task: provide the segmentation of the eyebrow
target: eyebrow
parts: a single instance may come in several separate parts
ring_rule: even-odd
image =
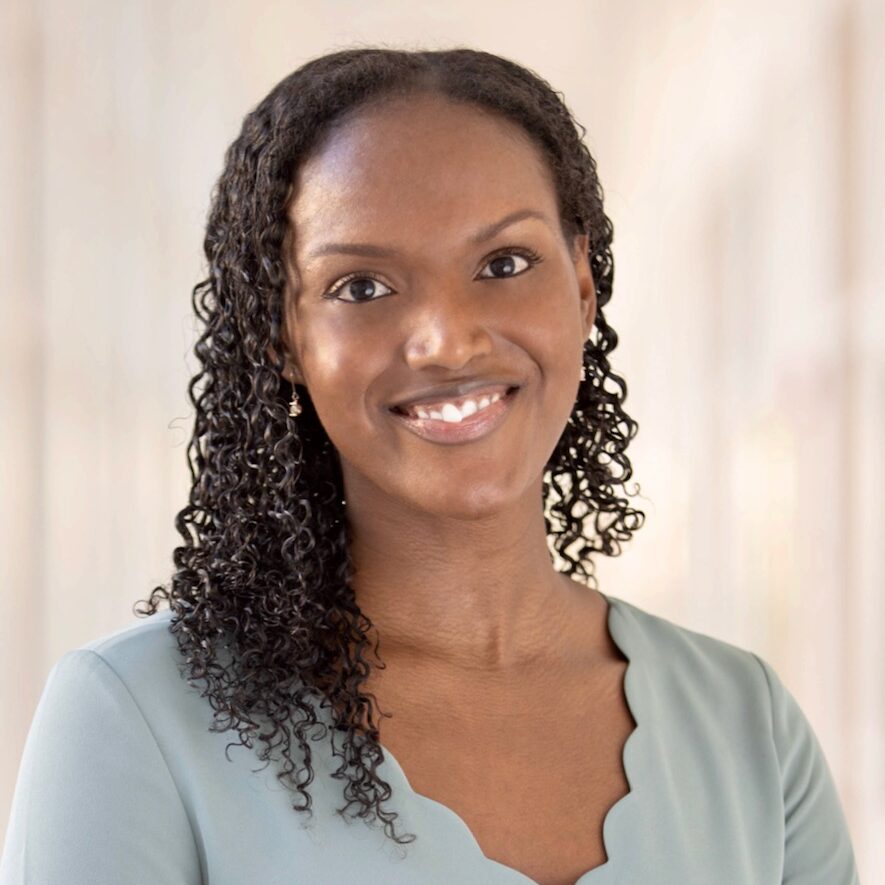
[[[331,254],[346,254],[367,257],[376,257],[383,258],[397,256],[398,251],[390,248],[364,243],[342,243],[333,242],[319,245],[307,255],[308,260]],[[490,239],[507,227],[528,218],[536,218],[550,226],[550,221],[546,215],[538,210],[527,208],[512,212],[495,222],[480,229],[470,236],[467,240],[473,245],[478,245]]]

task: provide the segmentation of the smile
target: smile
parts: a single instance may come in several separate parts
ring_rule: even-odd
[[[429,441],[440,443],[458,443],[472,441],[488,435],[501,424],[506,417],[520,388],[514,387],[505,393],[463,398],[457,402],[443,402],[436,404],[410,407],[408,411],[389,409],[390,413],[417,435]]]

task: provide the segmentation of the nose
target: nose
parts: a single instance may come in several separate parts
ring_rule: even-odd
[[[429,296],[421,306],[416,308],[410,320],[409,332],[405,345],[405,359],[411,370],[417,371],[432,366],[438,366],[450,370],[459,370],[476,358],[491,354],[493,347],[493,339],[487,327],[487,318],[475,303],[476,293],[472,293],[473,302],[467,293],[444,295],[438,292],[438,297]]]

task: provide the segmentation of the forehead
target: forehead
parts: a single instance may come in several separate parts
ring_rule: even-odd
[[[394,99],[355,113],[334,129],[302,165],[296,177],[288,212],[295,229],[295,247],[300,254],[319,238],[332,239],[357,233],[440,238],[449,232],[472,230],[515,209],[532,207],[556,219],[557,203],[551,171],[541,150],[519,126],[495,114],[434,95]]]

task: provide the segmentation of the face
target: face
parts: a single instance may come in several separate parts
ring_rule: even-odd
[[[362,111],[345,121],[299,169],[288,208],[290,228],[286,249],[288,283],[284,337],[290,378],[307,387],[322,424],[339,454],[348,504],[394,504],[442,516],[475,519],[535,497],[545,465],[569,417],[579,386],[583,346],[594,324],[596,301],[584,235],[567,242],[560,229],[555,189],[543,156],[516,124],[434,95],[395,99]],[[418,399],[443,418],[412,420],[390,407]],[[518,386],[517,390],[485,408],[482,399]],[[474,409],[463,400],[472,393],[477,410],[459,423],[453,419]]]

